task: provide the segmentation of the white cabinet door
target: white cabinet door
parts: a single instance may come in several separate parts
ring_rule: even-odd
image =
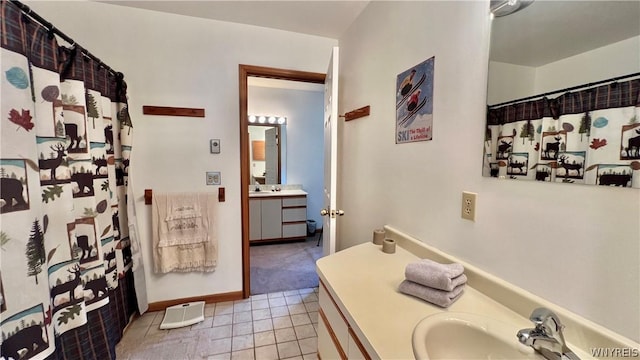
[[[261,208],[262,212],[262,239],[274,239],[282,237],[282,209],[281,198],[275,199],[262,199],[262,204]]]
[[[250,220],[249,239],[250,241],[255,240],[260,240],[262,237],[262,231],[261,206],[262,200],[258,199],[249,199],[249,222]]]

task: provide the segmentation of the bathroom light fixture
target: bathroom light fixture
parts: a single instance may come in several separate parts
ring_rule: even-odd
[[[505,16],[513,13],[523,9],[531,4],[535,0],[490,0],[490,9],[493,16],[498,17]]]
[[[259,123],[260,124],[278,124],[282,125],[286,124],[286,117],[282,116],[270,115],[249,115],[248,118],[248,122],[251,124]]]

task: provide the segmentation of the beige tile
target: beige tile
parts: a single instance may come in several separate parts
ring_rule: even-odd
[[[261,332],[266,331],[273,330],[273,324],[271,318],[267,318],[269,319],[258,320],[254,320],[253,324],[254,332]]]
[[[301,351],[298,345],[297,341],[289,341],[291,342],[278,343],[277,345],[278,351],[280,358],[287,358],[301,355]]]
[[[252,310],[263,309],[269,308],[269,301],[266,299],[262,300],[252,301]]]
[[[277,297],[275,298],[269,298],[268,302],[269,302],[270,307],[274,307],[283,306],[287,305],[284,297]]]
[[[317,311],[310,311],[308,314],[311,320],[311,322],[315,324],[318,323],[319,315]]]
[[[297,339],[301,339],[318,336],[317,335],[313,325],[312,324],[308,324],[308,325],[295,326],[294,328],[296,335]]]
[[[303,355],[308,354],[312,354],[317,352],[317,337],[310,337],[308,338],[302,339],[298,341],[301,350]]]
[[[234,336],[232,339],[232,351],[242,350],[252,348],[254,347],[254,339],[253,334],[250,334],[246,335]]]
[[[303,356],[303,360],[318,360],[318,357],[317,352],[315,352],[308,354],[304,354]]]
[[[204,317],[206,318],[202,321],[198,323],[191,326],[191,330],[197,330],[202,329],[209,328],[213,326],[213,317]]]
[[[244,311],[242,312],[237,312],[233,314],[233,322],[234,324],[238,323],[247,322],[251,322],[252,320],[252,315],[251,311]]]
[[[310,324],[311,320],[308,314],[304,313],[305,314],[299,314],[291,315],[292,324],[295,326],[300,325]]]
[[[296,294],[296,295],[285,296],[285,300],[287,305],[299,304],[302,303],[302,299],[300,295]]]
[[[270,310],[271,309],[267,308],[266,309],[262,309],[252,310],[252,317],[255,322],[257,320],[270,319],[272,315]],[[288,314],[288,308],[287,310],[287,316]]]
[[[225,314],[221,315],[215,315],[213,318],[213,326],[219,326],[232,324],[233,320],[233,314]]]
[[[269,345],[265,346],[257,347],[255,349],[255,358],[259,360],[278,360],[279,358],[278,354],[277,347],[276,345]]]
[[[164,315],[164,311],[160,312],[148,312],[138,317],[133,321],[129,327],[130,328],[149,327],[154,321],[157,315],[158,316],[159,316],[161,320]]]
[[[222,326],[218,326],[206,329],[198,330],[197,333],[198,338],[205,341],[226,338],[230,338],[232,335],[232,325],[224,325]]]
[[[302,295],[312,293],[314,293],[314,289],[312,288],[306,288],[302,289],[298,289],[298,293]]]
[[[275,329],[279,329],[293,326],[290,316],[283,316],[281,317],[275,317],[271,320],[273,320],[273,328]]]
[[[224,338],[222,339],[214,339],[208,340],[200,339],[197,344],[196,350],[194,355],[197,357],[206,358],[209,356],[214,355],[231,352],[232,338]]]
[[[296,336],[295,332],[293,328],[285,328],[283,329],[277,329],[275,330],[275,334],[276,342],[278,343],[292,341],[297,339]]]
[[[319,307],[319,303],[316,301],[312,302],[310,302],[304,303],[304,305],[305,309],[309,312],[314,312],[318,311]]]
[[[295,357],[291,357],[283,358],[283,360],[303,360],[303,357],[301,356],[293,356]]]
[[[231,355],[231,360],[254,360],[254,350],[252,347],[251,349],[247,349],[238,351],[233,351]]]
[[[233,310],[234,313],[251,311],[252,309],[252,302],[250,301],[244,301],[246,302],[234,303]]]
[[[203,359],[210,360],[230,360],[231,358],[231,353],[221,353],[223,354],[210,355]],[[317,360],[317,359],[318,358],[314,359]]]
[[[245,322],[241,323],[233,324],[233,336],[245,335],[249,334],[253,334],[254,330],[253,329],[253,323],[251,322]]]
[[[311,302],[316,302],[318,301],[318,297],[315,293],[311,292],[312,293],[302,294],[301,296],[302,300],[304,303]]]
[[[277,298],[282,298],[284,296],[282,292],[275,292],[271,293],[268,293],[267,295],[268,299]]]
[[[299,291],[297,290],[288,290],[290,291],[284,291],[283,294],[286,298],[288,296],[299,295]]]
[[[272,307],[270,308],[271,314],[272,317],[287,316],[289,315],[289,311],[287,306],[280,306],[278,307]]]
[[[265,332],[258,332],[254,334],[254,346],[259,347],[261,346],[274,344],[276,343],[274,331],[267,331]]]
[[[251,299],[252,302],[263,300],[267,300],[268,299],[267,294],[260,294],[258,295],[252,295],[250,299]]]
[[[292,305],[288,305],[289,312],[291,315],[298,314],[302,314],[307,312],[307,310],[305,306],[305,304],[296,304]]]
[[[221,302],[216,304],[214,315],[230,314],[233,313],[233,305],[234,305],[232,301],[227,301],[229,302]]]
[[[215,313],[215,303],[210,303],[212,304],[206,304],[204,310],[204,316],[206,317],[210,317],[214,315]]]

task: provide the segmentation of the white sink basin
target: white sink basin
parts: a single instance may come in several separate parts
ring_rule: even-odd
[[[467,313],[445,312],[426,317],[417,324],[414,330],[412,342],[414,354],[417,359],[545,359],[531,348],[520,344],[516,336],[519,326],[507,323],[484,316]]]

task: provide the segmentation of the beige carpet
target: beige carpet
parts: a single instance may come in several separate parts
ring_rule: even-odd
[[[316,247],[319,232],[303,241],[284,243],[254,245],[250,247],[250,265],[251,269],[250,282],[252,295],[283,291],[317,287],[319,283],[314,262],[322,256],[322,244]]]

